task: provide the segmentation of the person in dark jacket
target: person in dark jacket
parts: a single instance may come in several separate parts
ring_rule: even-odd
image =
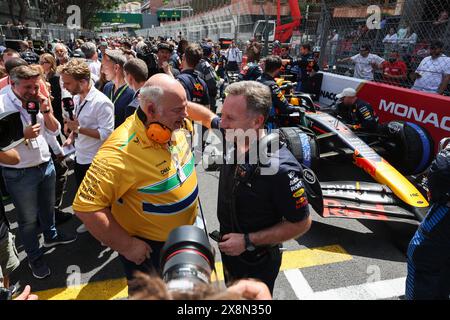
[[[366,131],[375,132],[378,127],[378,117],[376,116],[372,107],[369,103],[357,97],[356,91],[352,88],[345,88],[343,92],[337,95],[338,102],[332,111],[335,115],[340,117],[344,123],[346,123],[351,129],[356,130],[360,129]]]

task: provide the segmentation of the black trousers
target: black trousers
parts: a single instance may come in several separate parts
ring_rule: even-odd
[[[90,164],[79,164],[75,161],[74,171],[76,180],[77,188],[78,189],[82,182],[90,166]]]
[[[119,254],[119,258],[123,266],[126,277],[129,284],[134,278],[135,280],[136,272],[140,272],[145,274],[154,276],[159,277],[161,276],[160,255],[162,247],[164,246],[164,242],[154,241],[137,237],[141,240],[146,242],[152,248],[152,252],[149,259],[147,259],[140,265],[136,265],[135,263],[128,260],[123,256]],[[128,291],[129,296],[131,296],[135,293],[132,287],[129,286]]]
[[[235,61],[231,61],[227,63],[226,68],[227,71],[239,71],[239,66],[237,62]]]
[[[246,279],[250,278],[257,279],[265,283],[269,288],[272,295],[273,293],[275,281],[278,275],[281,266],[282,254],[278,248],[272,248],[270,252],[258,259],[246,259],[242,256],[248,253],[245,253],[238,257],[228,256],[222,253],[221,254],[224,272],[225,282],[227,286],[240,279]]]
[[[65,161],[60,162],[51,150],[52,159],[54,163],[56,174],[55,197],[55,209],[60,209],[62,202],[64,194],[66,191],[66,186],[68,178],[67,175],[68,168],[65,162]]]

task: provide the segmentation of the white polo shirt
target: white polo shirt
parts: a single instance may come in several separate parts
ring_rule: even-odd
[[[419,66],[415,72],[422,76],[416,80],[412,89],[427,92],[436,93],[442,81],[443,77],[450,74],[450,58],[442,54],[441,56],[435,59],[432,59],[431,56],[425,57],[421,62]]]
[[[37,121],[41,126],[40,133],[37,138],[28,140],[23,142],[15,148],[20,156],[20,162],[16,165],[10,165],[2,164],[4,167],[20,169],[34,167],[49,161],[52,158],[49,150],[49,146],[46,140],[46,136],[57,136],[60,132],[60,125],[58,122],[58,131],[53,132],[46,128],[43,115],[40,112],[37,116]],[[0,95],[0,113],[11,111],[19,111],[24,129],[32,123],[31,117],[23,107],[21,101],[14,93],[10,85],[5,89],[5,93]]]
[[[80,99],[79,95],[74,96],[75,110],[74,115],[78,117],[79,124],[82,128],[97,129],[100,134],[100,139],[96,139],[79,133],[75,141],[75,150],[76,162],[79,164],[90,164],[104,141],[110,136],[114,129],[114,106],[108,97],[98,90],[92,85],[90,90],[84,101],[80,103]]]
[[[373,80],[374,78],[372,63],[376,63],[378,65],[385,61],[385,60],[377,55],[369,53],[367,57],[364,57],[360,54],[351,57],[351,59],[355,64],[354,77],[356,78],[368,80]]]

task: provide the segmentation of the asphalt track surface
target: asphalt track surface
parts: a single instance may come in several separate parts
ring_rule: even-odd
[[[406,248],[418,225],[414,222],[389,222],[335,218],[324,219],[312,211],[313,223],[309,232],[299,239],[285,242],[282,266],[274,290],[274,299],[289,300],[322,299],[401,299],[404,294],[406,272]],[[12,283],[20,287],[30,284],[35,292],[43,299],[123,299],[127,297],[127,287],[122,268],[116,252],[102,245],[88,233],[78,234],[78,240],[71,244],[44,250],[46,261],[51,269],[51,276],[40,281],[32,276],[19,236],[15,239],[22,265],[11,275]],[[201,163],[197,167],[200,195],[209,233],[219,228],[216,215],[219,172],[205,172]],[[351,165],[331,162],[328,166],[324,166],[317,173],[321,181],[334,180],[349,180],[353,179],[368,180],[368,176]],[[63,206],[63,211],[72,212],[71,204],[75,193],[75,182],[73,171],[70,171]],[[75,217],[58,228],[66,233],[75,233],[80,221]],[[13,233],[18,233],[14,207],[10,202],[6,207],[8,217],[12,223]],[[220,271],[220,255],[216,254],[217,266]],[[219,270],[218,281],[224,278]]]

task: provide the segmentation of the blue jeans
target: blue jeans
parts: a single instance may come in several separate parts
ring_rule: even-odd
[[[29,260],[34,261],[42,256],[43,252],[40,248],[38,235],[42,232],[45,240],[51,240],[57,236],[57,231],[55,227],[54,209],[55,199],[55,187],[56,175],[53,162],[51,160],[36,167],[20,169],[3,168],[3,176],[6,187],[11,197],[17,213],[19,234],[22,240]]]

